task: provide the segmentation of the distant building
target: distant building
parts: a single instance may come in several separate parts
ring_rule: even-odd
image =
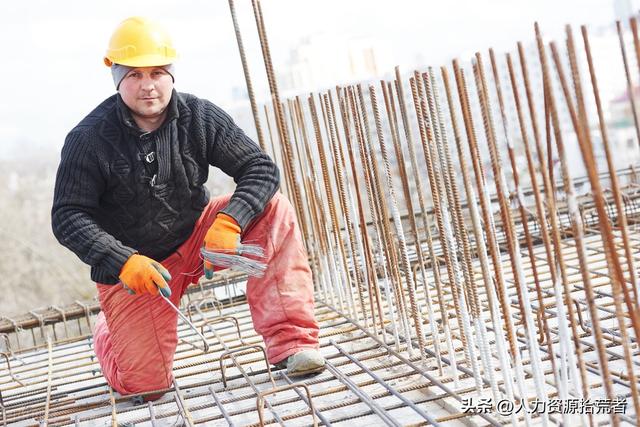
[[[610,101],[610,105],[609,138],[611,142],[611,148],[617,167],[625,167],[637,163],[640,159],[640,150],[635,125],[631,103],[631,96],[636,106],[636,110],[640,109],[640,86],[635,86],[632,91],[632,94],[626,91]]]
[[[613,3],[614,13],[615,19],[621,21],[627,26],[629,18],[636,12],[640,9],[640,2],[636,0],[614,0]]]
[[[381,77],[386,72],[392,71],[394,65],[391,48],[388,41],[366,38],[360,38],[344,39],[334,34],[318,34],[302,40],[298,46],[291,50],[288,62],[278,74],[278,82],[284,97],[333,87],[337,84],[344,84]]]

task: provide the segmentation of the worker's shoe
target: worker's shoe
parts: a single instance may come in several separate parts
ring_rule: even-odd
[[[286,368],[288,375],[293,377],[302,376],[319,373],[325,369],[325,362],[324,358],[320,353],[320,352],[314,349],[306,349],[292,355],[279,363],[275,364],[276,368],[282,369]]]

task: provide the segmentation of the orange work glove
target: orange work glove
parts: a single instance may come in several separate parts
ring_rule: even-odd
[[[120,280],[125,287],[136,294],[141,294],[148,293],[157,296],[159,289],[165,297],[171,296],[171,290],[167,283],[171,278],[170,272],[159,263],[148,257],[134,253],[125,263],[122,268],[119,277]]]
[[[207,232],[204,241],[205,250],[224,252],[236,254],[241,240],[240,235],[241,229],[235,219],[230,216],[223,213],[218,213],[213,223]],[[207,279],[213,278],[213,266],[209,261],[204,261],[204,272]]]

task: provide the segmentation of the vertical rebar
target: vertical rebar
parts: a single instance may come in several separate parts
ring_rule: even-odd
[[[429,72],[422,74],[431,124],[432,144],[431,159],[434,163],[434,173],[436,181],[440,183],[440,189],[444,189],[444,196],[440,205],[444,227],[441,234],[441,239],[445,255],[451,268],[448,272],[457,315],[460,335],[467,364],[473,370],[477,390],[481,391],[483,384],[480,377],[478,362],[475,353],[475,345],[470,325],[468,305],[473,312],[475,303],[473,292],[465,283],[468,278],[467,268],[462,251],[463,246],[464,225],[459,224],[454,193],[454,186],[457,195],[457,189],[451,166],[448,161],[448,147],[446,134],[440,108],[439,96],[434,75],[430,67]]]
[[[507,238],[507,243],[521,314],[526,331],[533,374],[533,378],[537,396],[543,400],[546,396],[544,385],[545,379],[536,338],[535,324],[531,308],[528,289],[523,269],[519,243],[517,241],[514,231],[514,224],[511,210],[505,196],[508,192],[499,154],[497,144],[484,68],[481,54],[476,52],[476,62],[474,66],[476,73],[476,82],[487,139],[493,172],[493,176],[500,207],[502,222]],[[549,416],[545,413],[541,413],[542,425],[547,425]],[[477,147],[475,152],[479,155]]]
[[[630,299],[616,248],[611,224],[608,219],[604,203],[604,197],[598,175],[594,152],[589,129],[581,86],[580,76],[571,37],[569,40],[569,53],[570,65],[576,97],[577,110],[574,106],[566,82],[556,46],[552,41],[551,48],[553,57],[574,128],[578,136],[578,140],[583,159],[586,165],[592,187],[593,196],[598,214],[598,218],[603,237],[608,268],[611,279],[613,297],[622,340],[622,345],[627,365],[632,397],[636,413],[640,413],[640,398],[633,368],[632,357],[629,347],[626,325],[624,321],[625,316],[622,309],[623,299],[623,292],[626,300],[630,303]],[[629,314],[636,337],[640,335],[640,325],[637,320],[635,311],[633,306]]]
[[[423,78],[417,70],[414,74],[412,89],[421,142],[429,183],[433,208],[436,218],[441,247],[444,255],[447,271],[449,275],[449,283],[454,280],[444,238],[444,225],[440,203],[440,193],[439,182],[435,176],[429,141],[433,139],[430,123],[429,112],[423,91]],[[451,362],[455,382],[458,376],[455,352],[452,341],[453,337],[452,329],[449,323],[448,306],[443,294],[439,262],[433,250],[427,214],[423,217],[427,222],[426,226],[428,242],[431,253],[437,297],[440,307],[442,326]],[[457,313],[459,309],[454,299],[454,305]]]
[[[382,86],[384,99],[391,131],[391,137],[396,157],[396,162],[398,166],[403,188],[407,210],[407,214],[410,219],[410,226],[417,241],[417,232],[412,201],[406,171],[406,167],[403,154],[398,130],[398,126],[392,87],[390,83],[386,86],[383,82]],[[401,258],[405,272],[405,281],[409,296],[409,302],[412,316],[414,321],[414,325],[420,349],[420,356],[424,359],[425,350],[424,335],[422,329],[422,312],[418,306],[418,302],[416,298],[416,286],[413,280],[409,259],[406,239],[402,225],[399,219],[397,230],[401,253]]]
[[[597,111],[599,122],[599,126],[611,182],[611,186],[617,211],[617,222],[620,229],[628,268],[629,281],[635,296],[635,303],[636,307],[634,310],[633,305],[627,307],[630,313],[634,312],[640,302],[637,278],[637,272],[635,266],[634,257],[629,239],[628,222],[623,200],[618,181],[614,160],[612,155],[602,107],[600,97],[589,41],[586,27],[582,26],[581,28],[587,60]],[[634,32],[634,43],[637,38],[636,33],[637,28]],[[637,22],[633,18],[632,23]],[[631,27],[635,27],[634,23]]]
[[[401,257],[403,266],[407,272],[407,277],[410,277],[410,269],[405,258],[406,250],[402,228],[401,220],[397,205],[394,188],[384,137],[379,109],[375,89],[371,84],[369,88],[370,97],[373,109],[379,145],[382,157],[389,194],[391,201],[391,206],[394,224],[395,224],[398,238],[401,246]],[[397,297],[397,301],[400,309],[402,322],[407,340],[407,348],[410,355],[413,353],[413,347],[411,343],[411,334],[409,330],[409,324],[406,307],[404,301],[404,293],[402,287],[402,281],[399,276],[396,281]],[[384,81],[380,81],[383,88],[384,88]],[[419,351],[424,353],[424,346]],[[407,283],[407,286],[413,286],[412,283]],[[415,322],[419,321],[414,318]]]
[[[406,188],[405,195],[408,205],[410,225],[412,232],[424,289],[427,311],[437,362],[441,367],[440,352],[440,340],[437,326],[433,313],[433,306],[426,273],[426,263],[427,261],[422,248],[421,237],[418,231],[416,216],[411,198],[411,192],[407,185],[402,188]],[[418,167],[412,134],[407,111],[403,86],[400,73],[399,67],[395,67],[396,78],[395,82],[398,99],[410,160],[418,197],[420,211],[424,221],[426,234],[430,234],[428,220],[428,214],[424,200],[421,173]],[[434,271],[435,271],[437,262],[433,255],[431,259]],[[404,159],[399,163],[404,166]],[[407,176],[406,170],[404,176]]]
[[[239,51],[248,94],[249,96],[252,113],[253,116],[259,143],[263,151],[266,151],[266,148],[263,134],[261,126],[254,92],[249,70],[242,39],[236,15],[234,0],[228,0],[235,34]]]
[[[306,230],[307,228],[304,216],[300,214],[303,207],[300,190],[295,180],[296,176],[295,168],[293,164],[291,145],[287,129],[285,123],[285,119],[281,104],[277,83],[275,78],[273,66],[261,8],[260,0],[252,0],[252,3],[262,49],[264,62],[273,103],[277,126],[281,143],[284,148],[286,155],[286,161],[285,165],[292,177],[292,181],[293,203],[296,209],[302,230]]]
[[[537,269],[536,257],[530,232],[528,214],[519,181],[518,167],[516,161],[513,143],[508,138],[508,148],[518,205],[520,213],[531,265],[539,307],[540,321],[539,330],[545,335],[548,352],[552,357],[550,359],[554,375],[556,374],[557,370],[555,363],[555,353],[553,349],[553,343],[549,328],[544,298],[542,291]],[[528,147],[529,143],[520,101],[520,97],[512,60],[510,54],[506,54],[507,63],[513,96],[517,114],[521,138],[525,147],[528,167],[534,192],[538,191],[537,181],[530,151]],[[494,77],[497,87],[499,87],[499,81],[497,75],[497,67],[492,54],[492,64],[494,71]],[[538,215],[545,215],[542,211],[539,194],[536,194],[536,207],[539,211]],[[547,230],[540,230],[548,245]],[[506,124],[506,114],[502,110],[503,120]],[[504,109],[503,101],[500,101],[501,105],[501,109]]]
[[[562,280],[567,316],[571,327],[572,337],[580,370],[580,374],[582,383],[583,397],[588,399],[589,393],[586,369],[583,359],[583,354],[576,322],[573,305],[571,301],[571,290],[561,246],[561,239],[558,222],[558,218],[554,193],[550,193],[546,190],[551,188],[548,175],[545,170],[541,169],[545,185],[545,193],[549,214],[552,236],[560,278],[556,280]],[[546,115],[547,122],[550,118],[554,129],[557,148],[562,144],[562,137],[551,79],[548,67],[545,48],[539,27],[536,22],[535,28],[539,59],[542,72]],[[583,265],[582,271],[585,290],[590,289],[591,278],[587,268]],[[594,308],[591,313],[594,330],[599,330],[596,326],[598,324],[597,313]],[[607,367],[606,376],[603,370],[603,381],[610,381]],[[544,161],[544,156],[539,152],[539,161]],[[584,251],[578,250],[579,257],[584,255]],[[563,173],[564,177],[570,181],[568,174]],[[590,298],[587,290],[587,301]],[[557,277],[556,273],[551,277]]]

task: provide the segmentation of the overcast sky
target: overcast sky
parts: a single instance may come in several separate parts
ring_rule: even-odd
[[[67,132],[96,105],[115,91],[108,68],[103,65],[102,60],[110,35],[119,22],[129,16],[142,15],[160,20],[171,32],[181,57],[177,65],[176,88],[211,100],[224,107],[230,105],[232,88],[245,85],[227,0],[135,0],[86,1],[80,0],[26,0],[4,2],[0,20],[0,38],[3,45],[0,72],[3,94],[0,104],[0,158],[14,152],[17,143],[23,153],[34,147],[46,152],[59,150]],[[262,6],[275,68],[283,67],[291,50],[303,37],[324,32],[346,38],[369,37],[385,40],[392,45],[395,64],[411,68],[419,55],[427,64],[440,65],[455,57],[467,57],[490,46],[500,50],[511,49],[518,40],[529,41],[533,39],[533,21],[539,21],[546,35],[560,38],[564,24],[585,24],[595,27],[610,24],[614,19],[613,0],[448,0],[444,1],[374,0],[263,0]],[[236,0],[237,11],[258,96],[268,95],[250,0]]]

